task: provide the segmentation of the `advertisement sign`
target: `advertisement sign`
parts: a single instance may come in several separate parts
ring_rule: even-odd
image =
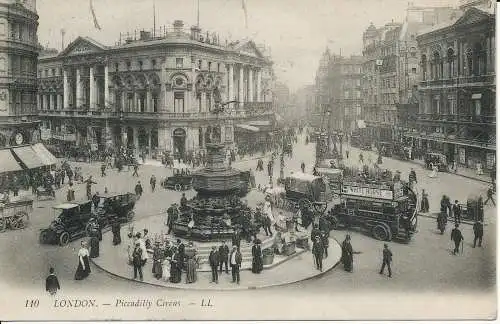
[[[343,185],[342,190],[342,194],[355,196],[372,198],[389,200],[393,200],[393,193],[391,190],[387,190],[375,188],[362,187],[346,185]]]

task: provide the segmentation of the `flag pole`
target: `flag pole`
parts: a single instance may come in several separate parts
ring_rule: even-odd
[[[197,0],[197,27],[201,26],[200,25],[200,0]]]
[[[156,15],[155,4],[155,0],[153,0],[153,38],[155,38],[156,28]]]

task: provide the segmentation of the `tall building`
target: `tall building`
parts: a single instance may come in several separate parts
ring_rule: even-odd
[[[419,114],[412,132],[407,135],[413,139],[413,145],[429,151],[436,151],[445,154],[450,161],[455,161],[460,165],[474,168],[479,161],[483,167],[492,168],[495,164],[496,149],[495,62],[495,22],[494,3],[489,0],[461,1],[462,14],[447,23],[435,26],[421,33],[417,38],[421,59],[422,69],[421,73]]]
[[[136,37],[127,36],[114,46],[106,46],[86,37],[79,37],[56,55],[41,57],[39,63],[39,96],[38,107],[45,129],[52,140],[94,150],[122,145],[153,156],[160,152],[168,151],[178,156],[204,149],[206,143],[213,140],[225,142],[229,145],[248,135],[248,131],[268,134],[273,122],[272,103],[267,95],[269,89],[263,87],[265,75],[271,75],[272,63],[260,51],[253,41],[223,42],[216,33],[204,32],[197,26],[186,29],[182,21],[176,20],[172,26],[153,33],[143,31]],[[218,102],[228,103],[219,115],[213,112]]]
[[[458,10],[451,7],[418,7],[409,2],[404,23],[390,22],[379,28],[371,24],[363,34],[363,54],[365,61],[363,68],[363,96],[364,100],[363,109],[363,116],[367,127],[364,131],[366,138],[375,139],[382,142],[401,142],[403,129],[398,120],[398,111],[405,105],[409,104],[419,80],[420,67],[419,63],[420,57],[417,44],[416,37],[420,30],[443,23],[447,22],[457,15]]]
[[[38,19],[35,0],[5,0],[0,3],[0,41],[2,45],[0,49],[0,147],[13,146],[35,142],[39,140],[38,122],[36,107],[37,82],[36,80],[37,60],[39,48],[37,37]]]

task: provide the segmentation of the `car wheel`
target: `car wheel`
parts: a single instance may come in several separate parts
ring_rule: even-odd
[[[372,230],[372,234],[374,238],[381,241],[385,241],[388,240],[389,236],[389,234],[386,227],[381,225],[376,225]]]
[[[69,233],[67,232],[63,232],[59,237],[59,244],[62,246],[64,246],[68,244],[70,239]]]

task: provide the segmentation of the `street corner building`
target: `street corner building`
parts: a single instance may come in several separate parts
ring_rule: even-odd
[[[40,138],[39,123],[36,106],[37,80],[36,70],[39,47],[37,38],[38,18],[36,11],[36,0],[19,1],[7,0],[0,3],[0,131],[0,148],[36,143]]]
[[[482,168],[491,169],[495,167],[496,144],[496,110],[495,101],[496,97],[495,68],[495,21],[494,6],[488,1],[477,0],[473,1],[462,1],[462,13],[447,23],[436,26],[416,37],[421,54],[422,75],[419,86],[420,98],[418,114],[409,137],[413,138],[417,145],[443,154],[451,161],[455,161],[458,165],[476,169],[479,164]]]
[[[229,147],[250,136],[257,141],[267,141],[275,121],[272,104],[272,62],[262,49],[251,40],[233,41],[221,40],[218,34],[200,30],[199,25],[186,28],[183,21],[177,20],[172,25],[155,31],[142,31],[132,34],[121,34],[118,42],[112,46],[105,46],[87,37],[79,37],[60,52],[56,50],[45,50],[38,62],[38,110],[42,125],[43,140],[62,149],[71,145],[95,151],[113,147],[126,147],[133,150],[136,155],[143,154],[148,158],[159,158],[166,153],[179,158],[205,150],[205,145],[211,141],[225,143]]]

